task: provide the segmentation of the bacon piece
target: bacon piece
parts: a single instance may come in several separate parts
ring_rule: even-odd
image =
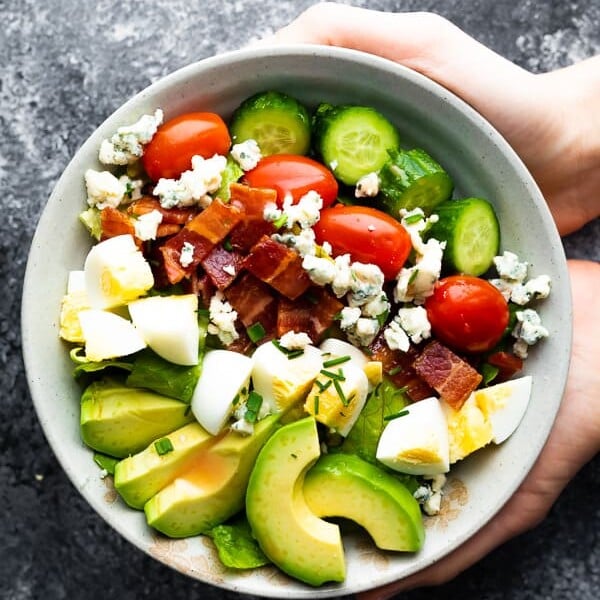
[[[243,213],[240,208],[231,204],[223,204],[220,200],[214,199],[211,204],[186,224],[185,228],[210,241],[213,246],[221,242],[240,221],[242,219]]]
[[[174,208],[166,209],[162,207],[160,203],[156,198],[149,196],[144,196],[130,203],[127,209],[128,213],[135,216],[139,216],[156,210],[160,212],[162,216],[162,223],[167,224],[174,224],[183,225],[190,220],[198,211],[194,208]]]
[[[264,188],[254,188],[238,183],[231,183],[230,188],[230,203],[242,209],[244,213],[243,219],[231,232],[229,239],[234,249],[246,252],[264,235],[271,235],[276,230],[272,223],[264,220],[264,211],[267,204],[276,204],[277,194],[276,190]]]
[[[177,234],[181,230],[181,226],[178,224],[162,223],[158,226],[156,234],[156,238],[160,238],[167,237]]]
[[[314,287],[304,296],[294,301],[282,297],[279,301],[277,315],[277,336],[280,337],[291,330],[297,333],[306,332],[315,344],[319,343],[325,331],[333,324],[335,315],[341,311],[343,305],[326,288]]]
[[[310,287],[311,283],[310,279],[302,267],[302,260],[299,254],[285,245],[264,235],[252,248],[244,263],[244,267],[260,279],[271,286],[289,299],[295,300]]]
[[[249,327],[259,321],[269,336],[274,332],[277,312],[277,299],[270,287],[249,273],[245,273],[225,290],[224,294],[227,300],[238,314],[238,317],[245,327]]]
[[[397,386],[401,388],[406,388],[406,393],[412,401],[418,401],[432,396],[436,393],[425,381],[418,376],[413,367],[413,363],[418,353],[416,348],[412,345],[406,353],[399,350],[393,350],[389,348],[382,332],[378,334],[369,347],[370,359],[382,362],[383,371],[392,382]]]
[[[505,381],[509,379],[523,368],[523,360],[520,358],[508,352],[499,351],[491,354],[487,359],[488,363],[498,368],[499,371],[495,381],[500,382]]]
[[[217,245],[213,249],[201,262],[201,264],[214,285],[221,291],[230,285],[236,277],[241,269],[245,258],[237,252],[230,252],[224,249],[221,245]]]
[[[194,294],[198,296],[202,307],[208,308],[212,297],[216,288],[206,273],[199,274],[198,271],[194,271],[189,278],[183,280],[182,284],[184,292]]]
[[[473,390],[477,388],[482,379],[481,375],[465,361],[448,348],[437,341],[429,342],[415,360],[413,364],[416,373],[429,385],[435,389],[443,400],[456,410],[460,409]]]
[[[245,330],[243,331],[238,331],[239,337],[227,346],[227,350],[240,353],[241,354],[248,355],[250,351],[254,345]]]
[[[109,206],[101,210],[101,239],[103,240],[120,235],[130,234],[135,237],[135,228],[131,219],[128,215],[121,211]]]
[[[198,265],[209,253],[213,249],[213,244],[208,240],[195,232],[184,227],[180,232],[166,241],[159,249],[162,256],[162,261],[168,282],[174,284],[180,282],[183,278],[191,276]],[[193,256],[191,263],[184,267],[181,263],[181,252],[183,247],[186,242],[192,245],[194,249]]]

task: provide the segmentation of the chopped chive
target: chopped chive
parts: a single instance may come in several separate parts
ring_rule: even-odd
[[[410,285],[414,282],[418,275],[419,271],[419,269],[415,269],[411,275],[408,281],[408,285]]]
[[[391,376],[393,376],[401,372],[402,370],[402,366],[399,365],[389,370],[388,374]]]
[[[272,342],[282,353],[286,354],[288,359],[292,359],[298,357],[304,353],[304,349],[295,349],[291,350],[284,347],[278,340],[274,339]]]
[[[265,329],[261,323],[257,321],[249,327],[246,330],[249,337],[254,344],[258,342],[265,337],[266,333]]]
[[[235,406],[239,403],[240,398],[240,394],[238,392],[233,399],[232,401],[232,405]]]
[[[330,371],[323,369],[319,372],[332,380],[337,380],[344,381],[345,377],[340,372],[340,374]]]
[[[323,367],[327,368],[341,364],[351,360],[351,357],[348,355],[344,356],[343,356],[336,358],[335,358],[328,360],[323,363]]]
[[[404,220],[405,224],[410,225],[418,222],[422,220],[424,215],[417,213],[416,214],[410,215],[404,218]]]
[[[249,410],[258,411],[261,406],[263,401],[263,397],[259,393],[255,391],[251,391],[246,402],[246,404]]]
[[[319,402],[320,398],[317,394],[314,398],[314,413],[315,415],[319,414]]]
[[[197,312],[198,316],[210,317],[210,313],[208,309],[204,308],[199,308]]]
[[[244,419],[249,423],[255,423],[257,419],[258,413],[254,411],[248,410],[247,410],[244,416]]]
[[[102,469],[106,471],[109,475],[114,475],[115,467],[116,464],[120,459],[115,458],[101,453],[95,452],[93,455],[94,462]]]
[[[409,414],[409,410],[405,409],[401,411],[399,411],[399,412],[384,416],[384,421],[389,421],[406,415]]]
[[[164,455],[174,450],[174,448],[169,438],[165,437],[158,440],[153,444],[157,453],[160,456]]]
[[[317,379],[315,382],[321,393],[328,389],[331,385],[333,380],[329,379],[324,383],[323,383]]]
[[[222,243],[223,248],[227,251],[232,251],[233,249],[231,242],[229,239],[230,238],[226,238]]]
[[[273,221],[273,224],[276,229],[280,229],[282,227],[286,224],[288,220],[288,216],[285,214],[283,214]]]
[[[345,395],[341,386],[338,380],[339,379],[333,379],[333,384],[339,397],[341,401],[344,406],[348,406],[349,402]]]

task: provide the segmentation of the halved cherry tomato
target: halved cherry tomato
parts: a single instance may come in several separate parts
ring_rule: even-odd
[[[509,321],[509,309],[506,301],[500,292],[491,284],[485,280],[473,276],[463,275],[454,275],[439,280],[435,286],[433,294],[425,302],[426,311],[434,334],[439,340],[456,349],[468,352],[483,352],[491,349],[499,342]]]
[[[337,199],[338,186],[337,182],[331,171],[320,163],[305,156],[286,154],[278,154],[262,158],[256,167],[245,174],[245,180],[250,186],[277,189],[278,203],[281,207],[286,194],[291,194],[294,203],[298,202],[301,197],[311,190],[318,192],[322,199],[324,208],[329,206]]]
[[[159,127],[155,135],[145,148],[142,162],[147,174],[153,181],[157,181],[161,178],[177,178],[185,171],[191,169],[191,160],[194,155],[199,155],[205,158],[209,158],[216,154],[226,155],[230,149],[231,141],[227,126],[218,114],[203,112],[184,114],[174,118]]]
[[[317,243],[322,244],[325,240],[331,244],[334,256],[349,253],[354,261],[374,264],[380,267],[387,281],[395,278],[407,259],[412,247],[410,237],[405,228],[395,219],[382,211],[366,206],[353,206],[338,205],[321,211],[320,219],[314,227]]]

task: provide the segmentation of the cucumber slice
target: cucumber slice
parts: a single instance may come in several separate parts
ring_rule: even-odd
[[[452,180],[446,172],[426,151],[417,148],[406,151],[391,151],[389,159],[379,172],[381,201],[385,210],[396,217],[401,209],[412,210],[418,207],[422,209],[427,216],[437,205],[451,197],[454,186]]]
[[[439,220],[431,226],[426,236],[446,241],[446,247],[443,260],[446,267],[454,271],[470,275],[478,276],[486,272],[492,264],[494,257],[498,254],[500,243],[500,230],[498,220],[493,207],[489,202],[481,198],[468,198],[459,200],[450,200],[438,205],[435,212],[439,216]]]
[[[234,111],[230,126],[230,133],[235,144],[250,139],[256,140],[263,156],[278,154],[306,154],[310,147],[311,126],[309,113],[305,107],[293,97],[277,91],[269,91],[259,93],[247,99]]]
[[[316,148],[326,165],[330,167],[337,179],[348,185],[355,185],[362,176],[379,170],[388,159],[388,150],[398,148],[399,138],[397,130],[384,116],[374,109],[369,107],[350,105],[333,106],[328,104],[320,104],[313,118],[313,132],[316,138]]]

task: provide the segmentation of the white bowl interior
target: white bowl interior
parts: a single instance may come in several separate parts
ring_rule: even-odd
[[[197,579],[240,592],[276,597],[324,597],[359,592],[406,576],[438,560],[472,535],[500,509],[531,468],[547,437],[562,396],[570,354],[571,306],[565,260],[560,240],[540,192],[522,164],[500,135],[481,117],[452,94],[423,77],[386,60],[348,50],[324,47],[298,46],[245,50],[218,56],[183,68],[144,90],[109,117],[78,151],[56,186],[41,217],[30,252],[23,295],[22,319],[23,347],[29,385],[39,419],[52,448],[74,485],[102,517],[135,545],[169,565]],[[313,107],[320,102],[369,104],[382,111],[399,127],[404,145],[425,147],[451,174],[461,195],[486,197],[495,204],[501,224],[502,248],[512,250],[531,263],[533,274],[549,273],[553,282],[553,294],[539,310],[551,337],[532,351],[525,370],[535,378],[529,410],[516,433],[503,445],[481,451],[453,470],[442,516],[427,519],[427,538],[423,549],[416,555],[380,554],[363,535],[351,535],[346,539],[347,579],[344,584],[312,589],[277,573],[272,567],[238,575],[221,569],[209,542],[201,538],[171,542],[156,535],[146,526],[143,514],[129,509],[117,498],[108,480],[100,480],[98,469],[79,436],[79,385],[73,380],[66,347],[58,338],[59,308],[69,270],[80,269],[91,242],[76,217],[85,205],[84,170],[89,167],[98,168],[97,153],[100,141],[118,128],[161,106],[167,118],[192,110],[216,111],[226,119],[241,100],[256,92],[269,89],[286,91]]]

